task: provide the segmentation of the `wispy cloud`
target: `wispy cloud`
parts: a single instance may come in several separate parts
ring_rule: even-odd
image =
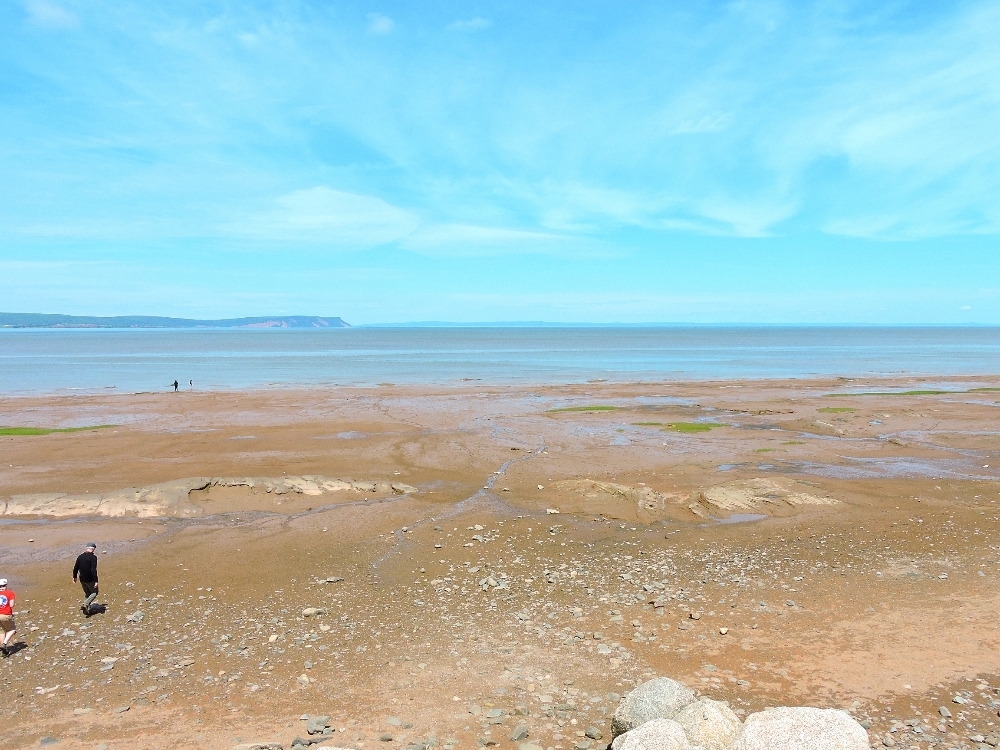
[[[382,35],[391,33],[395,27],[395,23],[392,18],[378,13],[369,13],[367,17],[368,19],[368,29],[373,33]]]
[[[586,237],[538,231],[529,231],[499,227],[457,224],[439,224],[427,223],[400,241],[401,247],[425,255],[433,256],[470,257],[534,255],[582,258],[608,254],[608,248],[601,243]]]
[[[414,231],[420,224],[420,219],[413,213],[390,204],[378,198],[335,190],[325,186],[294,191],[278,198],[274,207],[259,212],[239,222],[226,225],[221,228],[222,233],[256,241],[301,243],[305,242],[345,248],[362,249],[382,245],[402,238]]]
[[[78,24],[78,17],[71,12],[47,0],[28,0],[24,4],[30,23],[37,26],[56,29],[73,27]]]
[[[457,20],[449,24],[447,28],[451,31],[462,32],[473,32],[483,30],[492,26],[492,21],[481,17],[476,17],[468,20]]]
[[[564,234],[492,226],[424,221],[416,211],[393,205],[377,197],[334,190],[325,185],[291,192],[276,199],[273,206],[218,227],[214,234],[269,244],[308,244],[336,249],[357,250],[381,246],[393,243],[404,249],[430,256],[554,255],[606,253],[607,249],[593,240]]]

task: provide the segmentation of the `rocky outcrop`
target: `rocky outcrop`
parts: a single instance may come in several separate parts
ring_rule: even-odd
[[[688,507],[695,515],[706,518],[726,515],[733,512],[752,512],[775,516],[791,515],[803,506],[828,506],[837,505],[841,502],[833,498],[814,495],[801,490],[797,482],[783,479],[756,478],[745,480],[738,480],[710,487],[697,493],[694,501]]]
[[[347,491],[385,496],[418,493],[417,488],[399,482],[342,480],[310,475],[275,478],[259,477],[201,477],[187,478],[136,488],[126,488],[105,493],[66,494],[46,493],[14,495],[7,500],[2,509],[2,516],[46,516],[57,517],[80,516],[133,517],[194,517],[207,515],[211,509],[193,501],[192,494],[215,487],[230,488],[246,488],[255,494],[279,496],[286,495],[320,496]]]

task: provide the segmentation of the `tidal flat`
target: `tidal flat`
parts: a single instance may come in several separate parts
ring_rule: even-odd
[[[3,423],[29,429],[0,435],[0,572],[18,594],[15,611],[22,648],[3,662],[2,678],[8,745],[27,748],[53,737],[61,748],[203,748],[308,737],[303,714],[328,716],[336,747],[518,747],[509,737],[518,723],[528,726],[528,743],[555,750],[606,746],[618,697],[651,676],[668,675],[745,715],[771,705],[809,705],[849,709],[879,745],[887,735],[897,747],[967,747],[969,736],[996,736],[1000,703],[999,593],[1000,401],[996,378],[867,378],[850,384],[837,379],[508,386],[475,384],[0,398]],[[102,613],[84,619],[69,571],[84,542],[99,542]]]

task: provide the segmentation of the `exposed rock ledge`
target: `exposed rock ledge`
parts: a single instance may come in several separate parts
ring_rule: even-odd
[[[351,481],[310,475],[275,478],[249,477],[198,477],[181,479],[138,488],[127,488],[101,494],[76,494],[48,493],[13,495],[4,504],[2,516],[46,516],[61,517],[83,515],[96,515],[112,517],[190,517],[206,515],[207,508],[193,501],[191,493],[207,490],[213,487],[244,488],[256,495],[285,495],[322,496],[329,493],[353,491],[384,496],[417,493],[417,488],[399,482]]]

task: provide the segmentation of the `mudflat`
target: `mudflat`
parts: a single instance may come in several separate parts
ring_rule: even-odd
[[[478,747],[597,748],[610,741],[610,718],[621,694],[653,675],[668,675],[744,714],[767,706],[810,705],[850,709],[877,745],[962,747],[997,737],[1000,673],[998,503],[1000,499],[1000,379],[956,378],[502,386],[400,387],[5,398],[0,401],[0,427],[82,428],[71,432],[0,430],[0,571],[15,592],[20,648],[2,663],[5,735],[10,747],[207,748],[306,739],[318,747]],[[88,618],[79,609],[83,592],[69,580],[73,561],[88,540],[99,542],[102,611]],[[510,739],[521,723],[529,736]]]

